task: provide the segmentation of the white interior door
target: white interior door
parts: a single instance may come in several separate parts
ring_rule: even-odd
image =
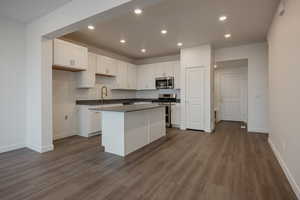
[[[196,67],[194,68],[187,68],[186,71],[186,118],[187,122],[186,124],[188,129],[203,130],[204,130],[204,91],[205,69],[204,69],[200,67]]]
[[[247,68],[242,68],[234,70],[227,71],[222,69],[219,74],[219,118],[220,120],[235,121],[247,121],[247,79],[247,71],[246,73]]]

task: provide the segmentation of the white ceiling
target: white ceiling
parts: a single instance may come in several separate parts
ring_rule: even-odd
[[[179,48],[176,46],[177,42],[183,42],[185,47],[190,47],[203,44],[211,43],[217,48],[238,45],[255,42],[261,42],[266,40],[267,32],[278,4],[280,0],[161,0],[161,2],[146,8],[141,16],[137,16],[132,13],[126,13],[126,14],[107,21],[96,23],[96,30],[90,31],[86,27],[76,32],[67,35],[67,38],[112,51],[134,59],[140,59],[174,54],[179,53]],[[228,16],[227,22],[221,24],[218,20],[218,17],[224,14]],[[160,30],[164,28],[168,29],[168,33],[165,37],[160,34]],[[227,40],[223,38],[225,33],[232,33],[232,38]],[[122,38],[126,39],[127,45],[121,45],[119,41]],[[141,47],[147,49],[146,55],[140,52]],[[132,4],[133,8],[139,5]]]
[[[72,0],[0,0],[0,16],[1,16],[15,20],[22,23],[26,23],[30,22],[35,19],[47,14],[59,7],[71,1]]]

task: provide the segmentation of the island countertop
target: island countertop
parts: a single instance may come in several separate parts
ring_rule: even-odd
[[[140,104],[138,105],[128,105],[120,106],[110,107],[94,108],[90,108],[89,110],[97,111],[101,111],[118,112],[132,112],[144,110],[154,109],[162,107],[164,107],[163,105],[153,104]]]

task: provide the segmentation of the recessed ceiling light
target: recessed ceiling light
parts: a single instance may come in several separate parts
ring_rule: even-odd
[[[126,43],[126,40],[122,39],[121,41],[120,39],[120,43],[124,43],[122,44]]]
[[[90,25],[89,24],[88,29],[93,30],[96,28],[92,25]]]
[[[226,21],[227,20],[227,16],[224,15],[219,17],[219,21]]]
[[[183,43],[179,42],[178,44],[177,42],[177,46],[181,47],[182,45],[183,47]]]
[[[146,53],[146,49],[141,49],[142,54],[143,53]]]
[[[162,35],[163,34],[167,34],[168,31],[164,29],[165,30],[161,30]]]
[[[143,10],[142,12],[142,9],[136,8],[134,11],[135,14],[138,15],[142,14]]]
[[[225,34],[224,37],[226,38],[230,38],[231,36],[231,34]]]

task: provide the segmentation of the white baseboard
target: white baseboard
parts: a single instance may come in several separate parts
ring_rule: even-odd
[[[270,136],[268,140],[268,141],[278,161],[286,176],[287,177],[290,184],[298,199],[300,199],[300,188],[298,184],[297,184],[290,171],[286,164],[282,158],[280,152],[279,152],[274,144],[270,138]]]
[[[259,133],[268,133],[268,130],[264,128],[249,128],[248,126],[248,132]]]
[[[54,145],[52,144],[53,145],[43,146],[27,145],[28,148],[39,153],[43,153],[51,151],[55,150],[54,149]]]
[[[55,134],[53,134],[53,139],[56,140],[65,138],[77,135],[81,135],[78,133],[71,133],[71,134],[68,132],[62,132],[58,134],[53,133]]]
[[[15,150],[22,148],[26,147],[25,146],[25,144],[21,143],[19,144],[15,144],[6,146],[0,147],[0,153],[2,153]]]
[[[180,128],[180,125],[178,124],[172,124],[172,127],[175,128]]]
[[[204,131],[207,133],[212,133],[212,129],[205,129]]]

